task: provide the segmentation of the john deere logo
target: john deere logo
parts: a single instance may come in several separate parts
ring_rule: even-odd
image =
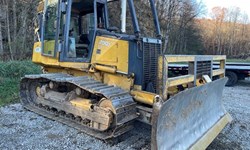
[[[41,53],[41,47],[36,47],[35,50],[36,53]]]
[[[99,45],[105,46],[108,47],[111,45],[110,42],[104,40],[100,40]]]

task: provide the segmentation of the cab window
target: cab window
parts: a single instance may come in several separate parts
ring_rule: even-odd
[[[90,2],[84,1],[73,1],[71,7],[70,25],[69,29],[68,46],[66,49],[67,52],[66,55],[67,58],[76,59],[88,58],[91,50],[91,42],[93,38],[94,29],[94,5],[93,1],[88,1]]]

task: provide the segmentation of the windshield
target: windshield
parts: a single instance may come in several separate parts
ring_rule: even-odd
[[[57,10],[58,0],[48,0],[47,3],[45,11],[44,25],[43,40],[43,49],[42,51],[43,55],[51,56],[55,56],[55,42],[56,30],[55,26],[57,15]]]
[[[70,18],[68,43],[67,52],[67,57],[70,58],[76,59],[87,58],[89,54],[90,49],[90,45],[92,40],[94,28],[94,6],[92,2],[90,3],[86,3],[84,4],[82,0],[81,2],[74,2],[72,3],[71,14]],[[87,4],[90,7],[86,7]]]
[[[54,40],[55,38],[56,30],[54,26],[56,20],[57,6],[58,2],[57,1],[59,0],[50,0],[48,1],[47,10],[45,16],[46,17],[45,20],[46,18],[45,29],[44,40]]]

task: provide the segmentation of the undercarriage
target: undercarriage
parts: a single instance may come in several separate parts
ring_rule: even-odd
[[[137,118],[136,111],[136,105],[128,91],[126,91],[118,87],[107,85],[93,79],[93,78],[85,76],[81,77],[75,77],[65,74],[41,74],[39,75],[29,75],[22,79],[21,84],[21,101],[25,108],[40,114],[51,119],[56,120],[80,130],[86,133],[101,139],[106,139],[118,136],[132,129],[132,122]]]

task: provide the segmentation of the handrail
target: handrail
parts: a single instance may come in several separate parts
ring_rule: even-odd
[[[195,56],[191,55],[165,55],[165,58],[168,63],[184,62],[188,62],[195,61]]]
[[[225,77],[225,68],[226,60],[226,56],[224,55],[220,56],[218,55],[213,57],[213,61],[219,61],[219,67],[220,65],[219,69],[214,69],[212,73],[213,78],[215,76],[219,76],[219,78],[221,78]]]
[[[203,76],[209,77],[211,79],[215,76],[219,76],[219,78],[223,78],[225,75],[225,66],[226,56],[214,55],[216,56],[208,55],[163,55],[165,56],[160,56],[158,62],[159,66],[157,67],[159,68],[158,75],[158,84],[157,93],[163,97],[163,99],[167,99],[168,97],[168,91],[170,87],[174,87],[180,85],[187,84],[189,88],[190,87],[193,87],[200,84],[197,81],[197,79],[203,78]],[[188,74],[175,77],[169,77],[168,74],[169,63],[181,63],[179,62],[188,63]],[[219,61],[220,63],[220,68],[215,70],[213,70],[213,62],[215,61]],[[210,67],[208,66],[211,65]]]
[[[194,75],[183,75],[185,76],[181,76],[170,78],[168,80],[168,85],[167,83],[168,87],[171,87],[184,84],[188,83],[193,82],[195,78],[194,79]]]
[[[195,86],[196,78],[196,71],[197,67],[196,65],[196,61],[211,61],[212,65],[213,63],[213,61],[220,61],[220,68],[218,69],[212,70],[211,77],[215,76],[219,76],[221,78],[225,76],[225,66],[226,56],[224,55],[165,55],[166,67],[167,69],[170,62],[171,63],[176,63],[183,62],[188,63],[188,75],[184,75],[176,77],[172,77],[172,78],[167,77],[166,84],[169,87],[171,87],[184,84],[193,82]]]

